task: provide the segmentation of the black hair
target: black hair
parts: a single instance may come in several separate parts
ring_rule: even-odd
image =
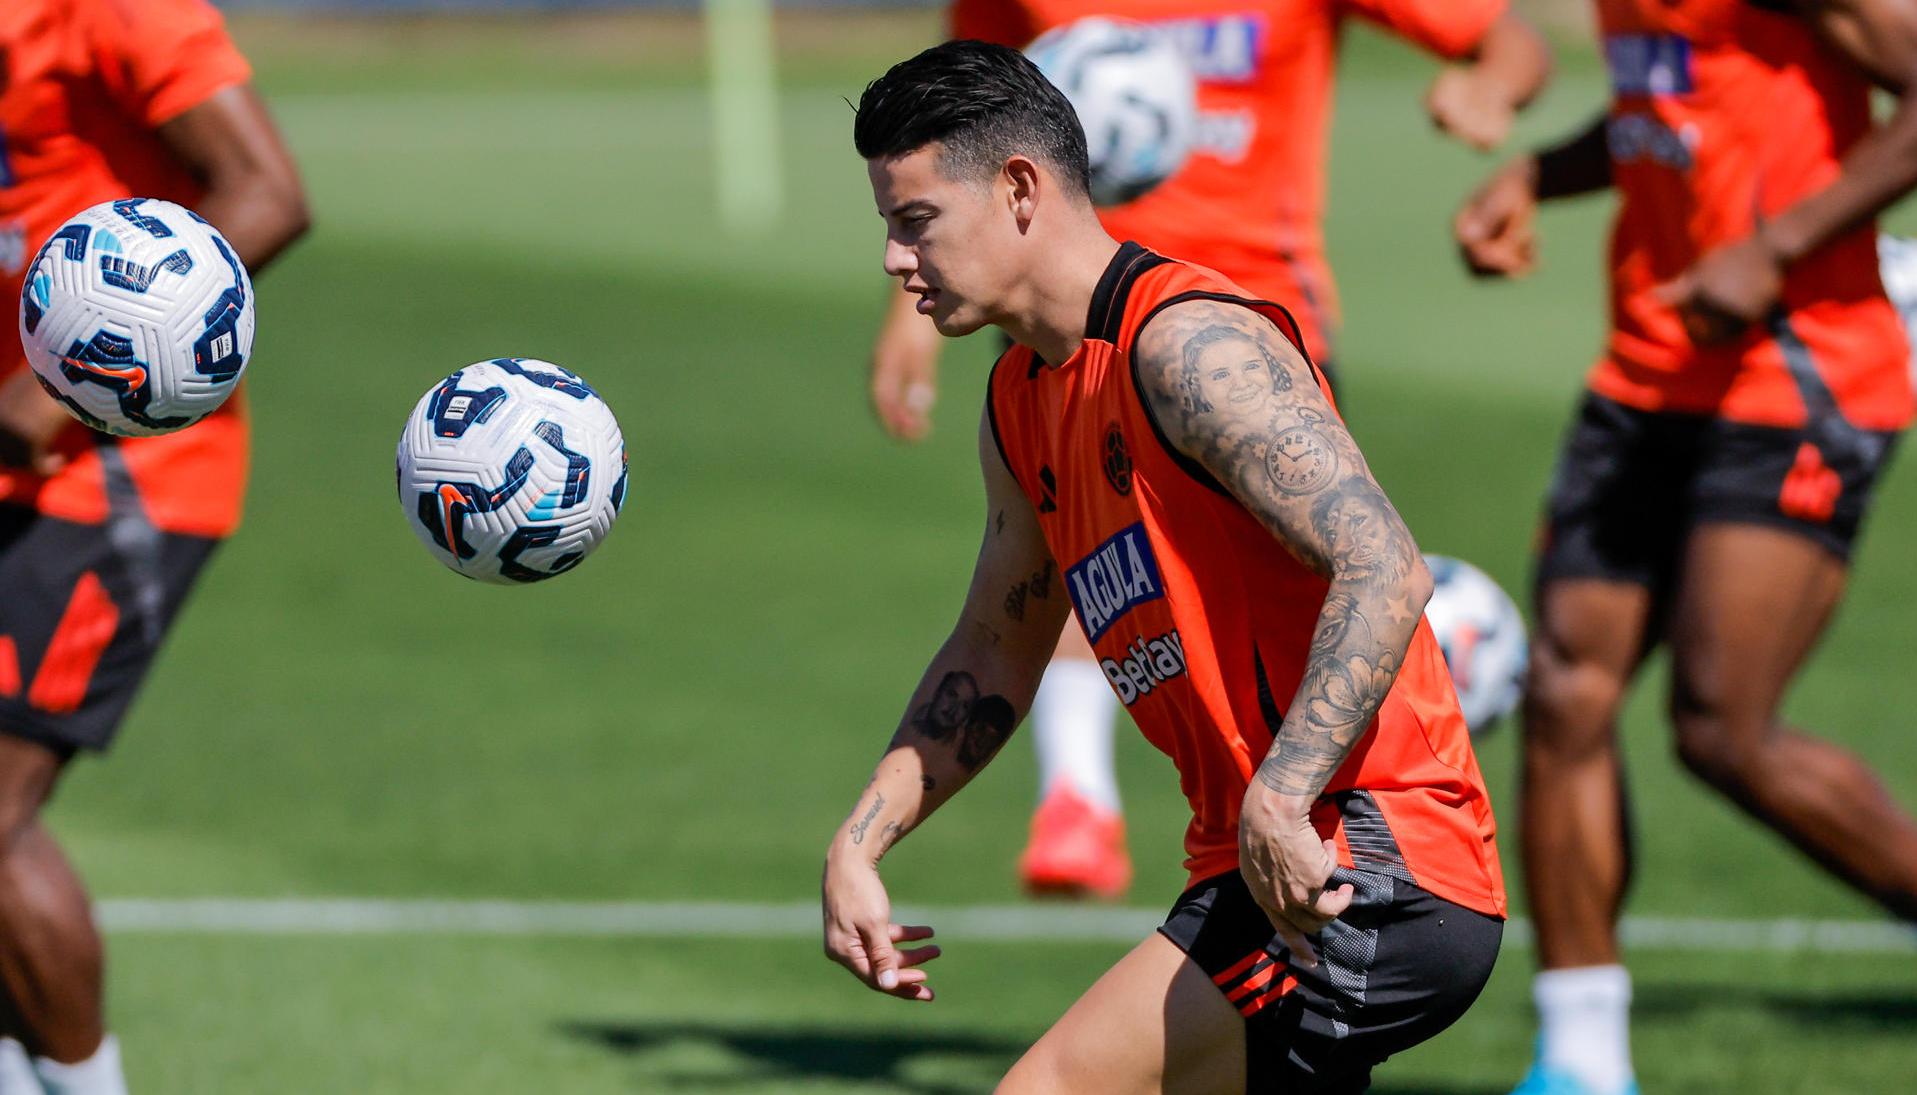
[[[974,40],[957,40],[935,46],[897,64],[866,86],[856,109],[854,140],[858,153],[866,160],[904,156],[936,141],[942,145],[940,168],[949,179],[990,177],[1013,155],[1025,155],[1042,161],[1083,194],[1089,194],[1088,151],[1078,116],[1064,94],[1021,52],[1003,46]]]

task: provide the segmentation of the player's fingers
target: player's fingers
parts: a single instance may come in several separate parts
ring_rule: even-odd
[[[935,934],[934,929],[926,925],[909,925],[891,924],[888,930],[889,939],[894,943],[903,942],[912,942],[930,938]]]
[[[1276,933],[1292,954],[1292,964],[1303,968],[1315,968],[1318,964],[1318,955],[1303,931],[1282,916],[1272,918]]]
[[[898,963],[901,970],[911,968],[933,960],[941,956],[943,950],[936,945],[907,949],[898,952]]]
[[[1355,888],[1347,882],[1334,890],[1325,890],[1312,902],[1311,911],[1326,923],[1334,920],[1350,907],[1355,897]]]
[[[889,992],[898,986],[898,958],[888,939],[889,931],[860,928],[865,950],[870,958],[872,975],[870,980],[877,988]]]

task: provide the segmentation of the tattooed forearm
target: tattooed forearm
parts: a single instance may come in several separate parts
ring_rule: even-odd
[[[851,827],[850,834],[855,845],[862,844],[869,826],[883,808],[886,800],[882,794],[875,794],[873,802],[864,815]]]
[[[1135,360],[1140,393],[1168,440],[1203,467],[1298,559],[1330,582],[1298,689],[1258,775],[1263,784],[1284,794],[1315,797],[1362,736],[1395,679],[1428,593],[1428,579],[1411,533],[1369,474],[1362,455],[1322,394],[1305,359],[1266,319],[1238,305],[1196,302],[1169,308],[1145,328]]]
[[[932,699],[915,711],[908,724],[922,736],[936,742],[955,742],[958,762],[970,771],[976,771],[990,759],[1010,736],[1016,724],[1016,713],[1011,703],[999,694],[982,695],[977,681],[969,672],[953,671],[945,674],[936,688]]]

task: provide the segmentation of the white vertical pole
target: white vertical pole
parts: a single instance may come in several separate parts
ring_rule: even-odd
[[[782,211],[783,196],[771,0],[704,0],[708,48],[709,90],[713,113],[717,209],[723,229],[734,234],[759,234],[775,226]]]

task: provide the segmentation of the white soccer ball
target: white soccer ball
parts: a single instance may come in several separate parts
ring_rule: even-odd
[[[627,488],[626,454],[621,430],[609,406],[576,374],[549,362],[527,358],[500,358],[468,365],[432,387],[413,409],[397,446],[397,475],[400,500],[412,530],[440,561],[469,578],[504,584],[537,582],[572,569],[603,540],[622,506]]]
[[[1444,655],[1463,712],[1473,735],[1487,730],[1517,706],[1528,661],[1528,647],[1524,621],[1511,597],[1488,575],[1469,563],[1443,556],[1427,555],[1425,560],[1434,580],[1434,592],[1424,611]]]
[[[1072,103],[1086,136],[1090,161],[1091,196],[1097,206],[1117,205],[1136,199],[1180,170],[1189,153],[1197,130],[1196,81],[1186,59],[1170,36],[1148,25],[1103,17],[1088,17],[1051,30],[1028,46],[1025,53]]]
[[[44,389],[78,419],[96,430],[124,436],[149,436],[184,429],[219,407],[238,386],[251,352],[256,322],[250,277],[223,235],[192,211],[168,201],[134,198],[97,204],[71,219],[45,242],[27,273],[21,297],[20,336],[29,362]]]
[[[1876,237],[1880,264],[1880,277],[1889,300],[1898,313],[1913,351],[1908,363],[1913,382],[1917,384],[1917,240],[1881,233]]]

